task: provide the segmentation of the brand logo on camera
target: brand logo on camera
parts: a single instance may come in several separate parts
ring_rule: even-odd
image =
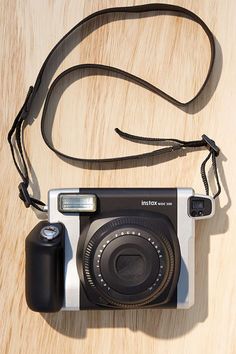
[[[174,204],[171,202],[159,201],[155,200],[141,200],[141,206],[171,206]]]

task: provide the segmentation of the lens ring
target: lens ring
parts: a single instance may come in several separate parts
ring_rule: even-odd
[[[160,264],[157,249],[144,237],[140,233],[140,229],[135,231],[135,228],[123,228],[112,233],[105,237],[99,244],[93,258],[93,272],[98,282],[98,286],[104,287],[106,282],[113,291],[124,294],[136,296],[144,291],[153,284],[158,276],[158,269],[160,268]],[[100,272],[100,279],[98,277]]]
[[[121,307],[137,307],[149,303],[161,295],[165,290],[170,282],[174,271],[174,254],[170,243],[168,239],[161,229],[161,222],[159,222],[159,230],[154,232],[150,222],[147,218],[127,217],[123,217],[112,220],[99,229],[93,236],[87,246],[84,255],[84,273],[89,285],[97,290],[100,296],[104,298],[111,304]],[[163,269],[163,274],[155,279],[154,283],[141,293],[127,296],[123,294],[120,299],[120,294],[111,287],[104,278],[100,268],[102,257],[108,245],[110,245],[114,240],[123,239],[125,244],[127,238],[131,236],[131,235],[142,239],[155,249],[160,265],[158,275]]]
[[[154,239],[153,235],[148,232],[146,236],[142,230],[139,237],[146,240],[150,239],[149,243],[151,244],[153,248],[159,243],[158,249],[157,249],[160,253],[156,251],[159,261],[160,267],[166,267],[164,268],[159,268],[157,275],[157,277],[153,283],[144,291],[140,293],[133,296],[134,305],[139,305],[144,303],[141,299],[146,298],[145,303],[152,301],[150,300],[155,297],[160,296],[163,289],[165,285],[168,281],[168,276],[173,272],[170,268],[173,262],[168,260],[172,259],[171,254],[172,256],[171,248],[168,255],[165,248],[160,246],[162,241],[164,244],[165,240],[162,236],[160,242],[156,241],[154,245],[152,245]],[[101,287],[104,286],[104,280],[102,276],[99,277],[100,270],[97,266],[93,261],[93,265],[97,268],[93,268],[96,279],[100,278],[101,284],[97,281],[95,286],[102,288],[103,295],[108,296],[110,301],[113,303],[119,304],[119,306],[130,305],[130,303],[124,303],[126,302],[123,298],[123,303],[113,300],[119,294],[111,288],[107,293],[104,293],[104,289]],[[123,238],[125,243],[125,234],[117,237]],[[169,248],[169,242],[165,245]],[[107,236],[111,239],[111,234]],[[129,297],[129,302],[131,297],[129,294]],[[97,252],[96,250],[95,254],[96,256]],[[94,258],[95,262],[96,260],[95,256]]]

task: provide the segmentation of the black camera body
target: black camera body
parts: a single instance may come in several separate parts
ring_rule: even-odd
[[[31,231],[26,240],[26,298],[28,306],[34,311],[43,312],[54,312],[62,310],[107,309],[154,308],[190,308],[194,302],[194,243],[195,220],[214,216],[214,201],[210,196],[195,195],[193,189],[189,188],[78,188],[76,189],[58,189],[50,190],[48,196],[48,221],[42,221]]]

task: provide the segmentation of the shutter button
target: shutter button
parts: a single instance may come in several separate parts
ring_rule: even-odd
[[[55,226],[50,225],[48,226],[47,226],[43,228],[42,229],[40,233],[42,237],[47,239],[48,240],[52,240],[58,236],[59,234],[59,229]]]

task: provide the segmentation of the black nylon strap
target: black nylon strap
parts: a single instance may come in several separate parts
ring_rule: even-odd
[[[208,147],[210,151],[209,156],[212,156],[213,165],[218,187],[219,188],[216,197],[220,192],[219,178],[217,173],[216,160],[219,150],[211,139],[203,136],[201,140],[187,142],[176,139],[167,139],[139,137],[122,132],[118,129],[115,130],[121,137],[134,140],[164,142],[174,145],[146,153],[115,158],[93,159],[81,158],[67,155],[56,149],[48,138],[45,129],[45,119],[48,106],[53,90],[58,82],[68,74],[74,71],[87,69],[102,73],[109,71],[118,74],[125,79],[133,82],[153,92],[173,104],[179,107],[186,107],[196,99],[201,93],[207,83],[213,68],[215,56],[215,45],[213,35],[205,23],[194,13],[182,7],[168,4],[147,4],[138,6],[108,8],[95,12],[83,19],[76,25],[56,44],[47,57],[42,66],[36,80],[35,85],[30,87],[26,99],[13,124],[8,134],[8,138],[14,163],[21,177],[23,182],[19,185],[20,197],[24,202],[26,207],[32,206],[40,210],[43,210],[44,203],[31,197],[28,192],[29,179],[28,170],[24,155],[22,144],[23,124],[24,120],[28,118],[33,101],[36,96],[42,80],[45,69],[53,55],[62,43],[75,31],[86,23],[100,16],[113,13],[142,13],[154,11],[172,12],[177,16],[185,16],[200,25],[206,34],[210,44],[211,56],[207,74],[205,79],[201,87],[195,96],[187,102],[182,102],[169,95],[157,87],[148,82],[143,79],[121,69],[105,65],[97,64],[83,64],[77,65],[66,70],[57,77],[52,84],[47,93],[41,123],[41,130],[43,138],[48,147],[57,154],[65,158],[82,162],[103,163],[146,158],[163,154],[182,149],[191,148]],[[208,181],[204,173],[207,160],[202,166],[201,172],[207,194],[209,193]],[[20,163],[16,157],[15,148],[17,150]],[[12,140],[15,136],[15,141]]]

